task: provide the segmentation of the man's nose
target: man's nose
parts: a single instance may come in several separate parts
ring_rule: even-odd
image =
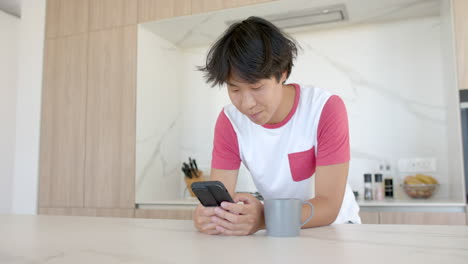
[[[255,99],[250,92],[244,92],[242,95],[242,108],[245,110],[249,110],[256,106],[256,102]]]

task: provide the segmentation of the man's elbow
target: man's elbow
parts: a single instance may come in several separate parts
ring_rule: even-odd
[[[333,212],[335,211],[331,212],[327,218],[326,225],[330,225],[337,219],[339,211],[335,212]]]
[[[331,204],[327,213],[326,221],[326,225],[331,225],[337,218],[339,214],[341,207],[341,203],[337,204]]]
[[[330,197],[319,196],[314,198],[319,201],[322,205],[321,207],[323,211],[322,211],[320,219],[320,226],[330,225],[330,224],[334,223],[338,216],[341,208],[342,202],[343,201],[335,201],[334,199]]]

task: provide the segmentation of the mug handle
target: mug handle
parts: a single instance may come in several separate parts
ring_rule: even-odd
[[[304,201],[303,204],[308,204],[311,208],[311,215],[304,221],[305,222],[301,224],[301,227],[311,220],[314,214],[314,207],[312,203],[308,201]]]

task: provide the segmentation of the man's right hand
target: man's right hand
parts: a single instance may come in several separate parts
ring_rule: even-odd
[[[213,217],[217,217],[214,210],[217,207],[204,207],[204,206],[200,204],[195,210],[193,215],[194,225],[200,232],[211,235],[217,235],[221,233],[217,230],[216,229],[216,225],[212,220]]]
[[[216,235],[221,234],[221,232],[216,230],[216,224],[212,219],[223,220],[216,215],[214,209],[217,207],[205,207],[200,204],[195,210],[193,216],[194,225],[201,233]],[[235,188],[237,180],[239,170],[224,170],[212,168],[209,179],[212,181],[220,180],[223,183],[231,195],[234,195]]]

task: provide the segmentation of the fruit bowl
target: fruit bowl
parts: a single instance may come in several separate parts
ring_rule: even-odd
[[[438,188],[439,184],[401,184],[402,188],[403,188],[407,195],[413,198],[427,198],[431,197]]]
[[[428,198],[432,196],[439,186],[439,182],[433,177],[428,175],[421,174],[417,174],[414,176],[409,176],[405,177],[404,182],[401,186],[403,188],[407,195],[413,198]]]

